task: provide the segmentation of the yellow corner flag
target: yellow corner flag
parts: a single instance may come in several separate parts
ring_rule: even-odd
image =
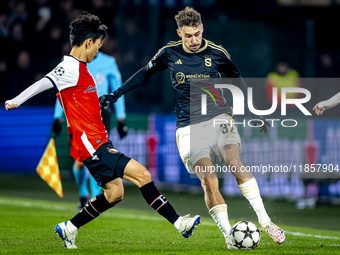
[[[36,169],[39,176],[58,194],[61,198],[63,197],[63,193],[59,169],[56,152],[54,139],[52,138],[51,138],[38,165]]]

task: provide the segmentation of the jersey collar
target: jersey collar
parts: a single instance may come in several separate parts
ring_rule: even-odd
[[[194,52],[192,52],[187,49],[183,46],[183,43],[182,46],[183,50],[188,53],[193,53],[191,54],[196,53],[197,53],[201,52],[207,48],[208,43],[206,39],[202,38],[202,40],[204,44],[203,48],[202,46],[198,51]]]
[[[81,63],[85,64],[86,66],[86,62],[82,61],[75,57],[71,55],[67,55],[65,56],[73,58]]]

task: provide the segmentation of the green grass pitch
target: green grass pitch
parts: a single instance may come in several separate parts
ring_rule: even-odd
[[[74,203],[66,202],[56,202],[18,198],[12,198],[0,196],[0,254],[138,254],[224,254],[228,253],[271,254],[340,254],[340,231],[320,230],[308,228],[280,225],[286,232],[286,242],[281,245],[275,244],[266,233],[261,232],[261,241],[259,247],[254,250],[243,251],[235,250],[227,250],[224,240],[219,230],[211,218],[203,217],[202,222],[191,238],[187,239],[183,238],[172,225],[156,213],[130,209],[114,208],[104,213],[100,217],[80,229],[76,240],[77,250],[69,250],[62,246],[62,241],[53,231],[55,224],[67,220],[78,212]]]
[[[160,192],[166,196],[179,214],[184,215],[188,213],[202,215],[202,223],[195,231],[193,236],[188,239],[183,238],[174,227],[150,208],[143,199],[137,187],[125,185],[125,196],[122,202],[79,230],[76,240],[77,250],[69,250],[64,247],[62,241],[54,232],[54,226],[73,217],[77,212],[76,204],[78,200],[78,192],[74,181],[69,178],[62,178],[64,198],[60,199],[53,190],[36,175],[16,175],[0,174],[0,254],[132,254],[230,254],[340,254],[340,210],[340,206],[318,205],[314,210],[295,210],[293,203],[282,200],[274,200],[264,199],[264,203],[269,214],[273,221],[281,227],[286,232],[286,242],[281,245],[275,244],[266,233],[261,232],[262,236],[259,246],[254,250],[241,251],[237,250],[227,250],[222,235],[210,216],[205,206],[202,193],[194,194],[183,192],[174,192],[164,186]],[[231,224],[241,220],[248,220],[256,223],[256,215],[246,199],[242,197],[225,197],[228,207],[229,216]]]

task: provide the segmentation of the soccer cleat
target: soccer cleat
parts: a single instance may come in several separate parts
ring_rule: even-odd
[[[275,242],[279,244],[282,244],[285,240],[285,235],[282,229],[281,229],[276,225],[272,222],[269,222],[268,224],[263,227],[264,231],[268,233],[269,235],[273,240]]]
[[[233,238],[231,234],[231,232],[228,233],[230,234],[226,237],[225,241],[226,240],[227,249],[237,249],[233,246],[232,242],[232,238]]]
[[[181,220],[178,230],[182,235],[183,237],[188,238],[193,234],[195,228],[199,225],[201,221],[201,217],[198,215],[195,216],[191,218],[188,216],[190,216],[189,214],[187,215],[182,217]]]
[[[76,230],[72,232],[68,230],[67,224],[71,224],[68,222],[62,222],[64,223],[57,224],[55,227],[55,231],[58,235],[59,238],[60,236],[64,243],[64,246],[69,249],[76,249],[77,247],[75,244],[75,238],[77,234],[77,230]]]

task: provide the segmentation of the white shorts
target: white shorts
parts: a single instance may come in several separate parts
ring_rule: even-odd
[[[241,140],[233,120],[229,115],[222,114],[212,119],[204,122],[203,122],[177,129],[176,136],[176,141],[181,158],[189,173],[194,173],[193,168],[197,161],[202,158],[210,158],[215,165],[217,155],[219,158],[220,162],[224,162],[220,153],[220,148],[228,144],[234,144],[238,145],[240,154],[242,151]]]

